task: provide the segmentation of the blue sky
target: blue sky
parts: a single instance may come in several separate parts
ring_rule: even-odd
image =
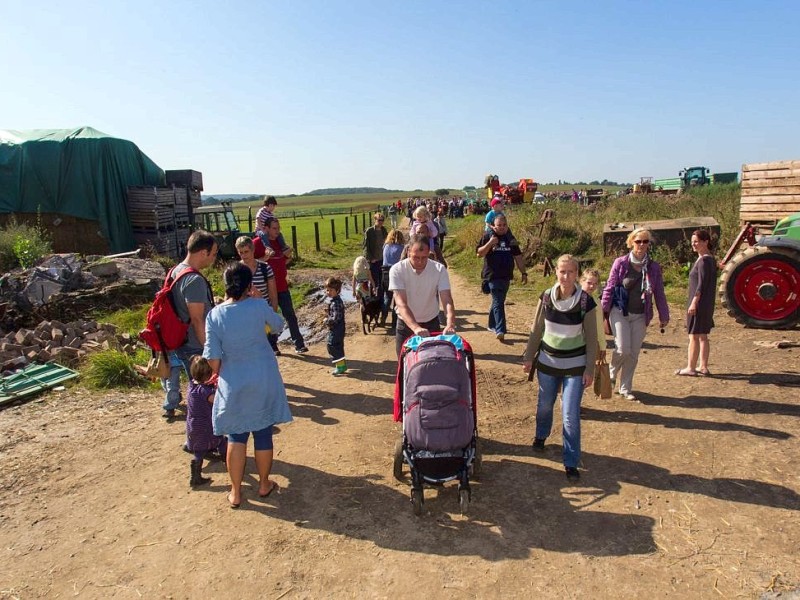
[[[193,168],[203,172],[206,193],[300,193],[322,187],[376,186],[402,189],[479,186],[487,173],[497,173],[504,182],[530,176],[539,181],[603,179],[638,181],[639,176],[672,177],[684,166],[706,165],[715,172],[739,170],[743,163],[800,158],[800,35],[800,6],[797,2],[499,1],[230,1],[1,1],[0,9],[0,129],[71,128],[86,125],[134,142],[163,169]]]

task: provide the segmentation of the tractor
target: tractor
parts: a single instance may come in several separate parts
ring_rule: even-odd
[[[722,305],[737,322],[753,328],[778,329],[792,328],[800,322],[800,211],[800,161],[779,161],[781,162],[743,165],[740,216],[743,226],[738,236],[720,264],[723,268],[718,291]],[[765,232],[765,228],[777,220],[774,228]],[[739,247],[746,242],[747,246],[742,252]]]

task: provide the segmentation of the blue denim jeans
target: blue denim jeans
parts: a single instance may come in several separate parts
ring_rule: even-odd
[[[370,273],[376,286],[375,295],[377,298],[381,300],[381,315],[384,320],[388,314],[384,296],[384,292],[382,282],[382,271],[383,261],[382,259],[378,261],[369,263]]]
[[[181,400],[180,375],[183,369],[189,377],[189,366],[192,356],[196,354],[202,354],[202,350],[194,352],[180,348],[168,354],[171,367],[169,379],[161,379],[162,388],[165,392],[165,399],[162,406],[164,410],[174,410],[179,404]]]
[[[537,371],[539,386],[535,437],[539,439],[545,439],[550,435],[553,421],[553,409],[560,386],[562,388],[563,460],[565,467],[578,467],[580,460],[580,405],[584,387],[581,376],[555,376]]]
[[[490,280],[489,285],[492,301],[489,313],[488,324],[489,329],[493,330],[496,334],[503,334],[507,333],[505,312],[505,302],[510,283],[509,281],[501,280]]]
[[[282,315],[288,325],[291,338],[297,350],[305,346],[303,337],[300,331],[296,315],[292,304],[291,295],[289,291],[278,292],[278,304]]]

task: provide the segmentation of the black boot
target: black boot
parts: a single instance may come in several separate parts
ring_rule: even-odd
[[[191,473],[190,486],[194,487],[197,486],[207,484],[211,482],[210,478],[203,477],[201,474],[202,462],[195,460],[191,460]]]

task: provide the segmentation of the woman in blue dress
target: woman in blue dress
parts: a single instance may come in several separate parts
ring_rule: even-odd
[[[278,364],[267,337],[268,330],[281,331],[285,322],[262,298],[252,297],[252,272],[247,265],[236,263],[225,270],[226,301],[211,310],[206,319],[206,340],[203,355],[209,362],[214,372],[219,374],[218,387],[213,409],[213,425],[215,435],[228,435],[227,466],[232,488],[227,498],[231,508],[238,508],[241,502],[241,488],[246,462],[246,448],[249,435],[254,434],[255,460],[259,476],[259,497],[267,497],[279,486],[269,478],[273,459],[272,425],[292,421],[284,385],[278,369]]]

